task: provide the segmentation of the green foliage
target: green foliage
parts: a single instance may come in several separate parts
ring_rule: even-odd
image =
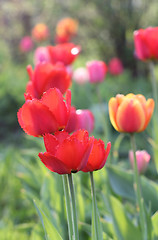
[[[155,240],[158,238],[158,231],[157,227],[158,223],[158,212],[156,212],[152,217],[151,221],[152,220],[153,229],[153,233],[152,238]]]
[[[110,209],[111,217],[112,215],[112,220],[115,232],[115,235],[118,240],[122,240],[127,239],[131,240],[134,239],[141,239],[141,234],[139,229],[132,223],[131,219],[128,218],[128,213],[118,199],[112,196],[107,196],[107,200],[108,208]]]
[[[122,169],[115,166],[108,166],[107,169],[108,171],[109,181],[113,191],[120,196],[124,198],[133,202],[135,201],[135,195],[133,187],[133,173],[122,170]],[[148,207],[150,206],[153,213],[156,211],[157,211],[158,191],[158,187],[156,183],[142,176],[141,178],[142,194],[144,199],[147,206]]]
[[[51,223],[48,218],[40,208],[39,205],[38,207],[36,202],[34,202],[35,206],[37,210],[38,214],[40,217],[43,227],[45,231],[45,239],[48,240],[54,239],[58,240],[62,240],[61,236],[59,234],[56,229]]]

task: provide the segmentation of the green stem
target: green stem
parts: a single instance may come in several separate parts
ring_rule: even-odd
[[[101,118],[104,134],[104,141],[107,142],[109,138],[108,123],[108,113],[107,113],[105,108],[104,110],[103,103],[104,103],[101,96],[100,87],[100,83],[97,83],[96,86],[96,92],[100,107],[101,113]]]
[[[65,175],[62,175],[64,190],[66,205],[67,218],[68,222],[68,223],[69,239],[72,240],[73,240],[73,225],[72,221],[71,208],[71,204],[70,206],[71,201],[69,191],[68,184],[68,180],[67,175],[63,174]]]
[[[135,141],[134,134],[129,135],[131,136],[131,145],[133,150],[134,160],[134,182],[135,180],[134,187],[136,195],[137,202],[140,215],[140,223],[143,236],[143,240],[147,240],[147,229],[145,216],[145,212],[144,208],[143,201],[141,194],[141,189],[140,176],[139,176],[137,163],[136,156],[136,146]]]
[[[155,101],[155,110],[153,114],[153,122],[152,135],[154,142],[155,140],[157,145],[157,126],[158,110],[158,102],[157,89],[157,85],[155,73],[154,68],[154,64],[151,60],[149,63],[150,74],[151,76],[152,89],[153,97]],[[156,155],[157,157],[157,149],[155,148],[153,148],[153,152],[154,156],[153,161],[154,159],[154,164],[156,168],[156,169],[158,173],[158,165]]]
[[[68,173],[68,177],[69,183],[70,191],[72,206],[72,214],[73,222],[74,238],[72,239],[76,240],[79,240],[78,227],[77,216],[77,212],[75,199],[75,195],[73,182],[72,173],[70,173],[69,175]]]
[[[149,63],[149,67],[151,76],[152,90],[153,96],[155,103],[155,113],[157,117],[158,111],[157,106],[158,108],[157,103],[158,103],[157,90],[157,85],[156,78],[154,70],[154,65],[153,61],[150,61]]]
[[[113,158],[113,163],[116,164],[118,162],[119,152],[120,145],[122,141],[125,136],[123,133],[120,133],[116,139],[114,144],[113,145],[113,156],[112,160]]]
[[[97,240],[101,240],[100,237],[99,231],[98,216],[98,212],[96,198],[95,187],[94,183],[93,172],[90,172],[91,188],[92,196],[93,210],[94,224],[94,228],[93,227],[92,225],[92,229],[95,229],[94,230],[95,238]]]

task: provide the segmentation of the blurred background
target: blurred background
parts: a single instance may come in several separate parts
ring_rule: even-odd
[[[75,63],[76,67],[85,65],[85,62],[94,59],[102,60],[107,63],[111,58],[116,56],[120,58],[124,67],[132,77],[131,81],[135,81],[138,76],[147,77],[148,70],[145,64],[137,60],[134,56],[133,35],[133,31],[140,28],[144,28],[150,26],[157,26],[158,9],[156,0],[149,1],[145,0],[118,0],[120,1],[108,0],[85,1],[80,0],[72,1],[73,0],[64,1],[34,0],[30,1],[16,0],[0,0],[0,7],[0,81],[0,108],[1,116],[0,120],[1,126],[0,133],[3,138],[7,137],[7,132],[17,132],[18,127],[16,117],[17,109],[24,103],[23,94],[28,77],[25,69],[28,64],[33,65],[33,52],[38,45],[35,41],[34,46],[31,52],[22,53],[19,48],[20,41],[25,36],[31,36],[32,28],[39,23],[43,23],[48,26],[50,33],[49,41],[39,44],[45,46],[48,44],[54,44],[55,30],[58,21],[65,17],[71,17],[76,19],[79,23],[79,27],[77,35],[72,41],[82,46],[82,51],[80,56]]]
[[[24,95],[26,84],[29,79],[26,71],[26,67],[29,63],[34,67],[33,53],[38,46],[55,45],[55,29],[58,21],[65,17],[70,17],[76,19],[79,24],[77,35],[73,38],[73,42],[81,46],[82,50],[79,56],[73,65],[74,69],[78,67],[84,67],[87,61],[94,60],[101,60],[108,64],[111,58],[117,57],[122,61],[124,68],[123,74],[117,77],[107,74],[106,78],[100,90],[102,98],[106,105],[111,97],[119,93],[126,94],[130,92],[145,94],[146,98],[151,97],[151,86],[148,72],[149,72],[147,64],[136,59],[134,52],[133,34],[134,30],[158,25],[158,4],[156,0],[76,0],[26,0],[0,0],[0,127],[0,224],[0,239],[30,239],[34,240],[33,234],[34,223],[38,223],[38,218],[32,202],[32,197],[41,195],[42,175],[36,170],[38,153],[44,147],[41,141],[25,135],[21,129],[17,121],[17,112],[24,102]],[[98,103],[97,95],[93,94],[95,87],[88,84],[78,87],[77,83],[72,83],[72,103],[78,108],[90,108],[98,120],[96,103]],[[32,28],[39,23],[43,23],[47,25],[49,29],[50,35],[49,39],[44,42],[40,43],[33,41],[33,48],[28,52],[22,52],[19,47],[21,39],[25,36],[31,36]],[[93,134],[98,137],[102,136],[102,129],[100,122],[96,122],[96,127]],[[111,132],[114,132],[111,126]],[[38,177],[41,176],[40,182]]]

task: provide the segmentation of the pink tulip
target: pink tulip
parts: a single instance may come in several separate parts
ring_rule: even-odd
[[[30,52],[28,51],[32,50],[33,46],[33,44],[32,40],[30,36],[26,36],[22,38],[20,42],[20,46],[19,46],[21,51],[24,52]]]
[[[72,78],[73,73],[73,69],[72,65],[67,65],[66,67],[65,65],[67,73],[69,74],[70,78]]]
[[[74,81],[80,85],[82,85],[87,82],[89,81],[89,74],[87,69],[83,67],[79,67],[81,68],[77,68],[73,73],[73,76],[72,77]]]
[[[145,172],[146,169],[149,163],[151,156],[146,152],[148,151],[142,150],[143,151],[138,150],[137,152],[136,150],[136,159],[137,161],[138,171],[140,174]],[[134,160],[133,151],[131,151],[133,150],[129,151],[129,157],[132,168],[134,168]]]
[[[70,114],[69,118],[68,123],[65,129],[66,132],[71,133],[77,130],[77,119],[76,108],[73,106],[71,106]]]
[[[34,57],[34,64],[36,65],[43,62],[50,62],[49,52],[48,51],[46,47],[39,47],[35,50]]]
[[[70,133],[74,131],[76,131],[80,129],[84,129],[88,131],[89,133],[93,133],[92,132],[94,128],[94,118],[93,113],[89,110],[88,109],[80,110],[82,109],[76,110],[75,107],[71,107],[70,115],[68,123],[65,129],[66,131]]]
[[[115,57],[116,58],[112,58],[109,63],[108,67],[109,71],[112,75],[120,75],[123,71],[123,67],[122,63],[120,59]]]
[[[102,82],[104,79],[106,75],[108,69],[106,64],[102,61],[101,61],[93,60],[95,61],[87,62],[86,67],[87,65],[87,71],[88,69],[90,79],[89,79],[91,83],[93,83]]]

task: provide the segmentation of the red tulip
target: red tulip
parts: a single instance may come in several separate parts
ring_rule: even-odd
[[[116,95],[116,97],[111,98],[109,102],[109,110],[110,120],[113,126],[117,131],[122,132],[126,132],[130,133],[137,132],[141,132],[145,130],[150,120],[153,113],[154,107],[154,101],[155,100],[151,99],[146,100],[144,96],[140,94],[136,95],[135,95],[131,93],[125,96],[121,94]]]
[[[90,154],[88,160],[86,167],[83,169],[81,170],[84,172],[90,172],[98,170],[102,168],[105,164],[111,148],[111,144],[112,143],[108,142],[106,150],[104,147],[104,143],[100,138],[99,140],[95,139],[94,140],[94,141],[92,149]]]
[[[120,75],[123,71],[123,67],[122,63],[120,59],[115,57],[116,58],[112,58],[109,63],[108,67],[109,71],[112,75]]]
[[[89,79],[91,83],[95,83],[104,81],[107,71],[108,70],[106,64],[102,61],[101,61],[93,60],[95,61],[87,62],[86,66],[87,64],[87,68],[89,75]]]
[[[44,141],[46,149],[47,152],[43,153],[39,153],[39,156],[41,160],[48,169],[59,174],[66,174],[75,173],[81,170],[86,166],[93,142],[93,138],[89,139],[88,132],[84,130],[80,130],[74,133],[70,136],[66,131],[57,132],[53,135],[47,133],[44,137]]]
[[[86,109],[83,110],[83,109],[76,110],[74,107],[71,107],[70,116],[68,123],[65,129],[66,131],[70,133],[77,130],[81,129],[85,129],[86,130],[90,133],[93,131],[94,127],[94,118],[93,114],[90,110]]]
[[[70,36],[66,35],[68,36],[62,36],[56,35],[55,38],[55,43],[58,44],[68,43],[70,40]]]
[[[33,71],[32,67],[29,65],[27,68],[28,73],[30,78],[30,80],[27,85],[26,89],[26,93],[29,93],[33,98],[37,98],[40,99],[40,98],[44,92],[48,90],[50,88],[56,87],[57,88],[64,94],[69,87],[71,82],[71,80],[66,68],[61,64],[57,64],[53,65],[50,63],[39,63],[39,64],[35,66],[35,70]]]
[[[80,46],[76,46],[75,44],[71,43],[66,43],[62,44],[59,44],[55,46],[48,46],[48,50],[50,55],[51,61],[54,64],[58,62],[62,62],[65,65],[70,65],[76,58],[80,52]]]
[[[52,88],[45,92],[40,100],[36,99],[32,99],[28,97],[26,101],[23,106],[19,109],[18,116],[18,120],[20,125],[26,133],[33,136],[38,137],[46,133],[53,133],[58,130],[64,129],[67,124],[69,117],[71,105],[71,91],[69,90],[67,91],[66,96],[66,103],[61,92],[56,88]]]
[[[141,29],[134,31],[134,35],[135,53],[137,58],[141,60],[156,59],[158,59],[158,27],[149,27],[145,29]]]

